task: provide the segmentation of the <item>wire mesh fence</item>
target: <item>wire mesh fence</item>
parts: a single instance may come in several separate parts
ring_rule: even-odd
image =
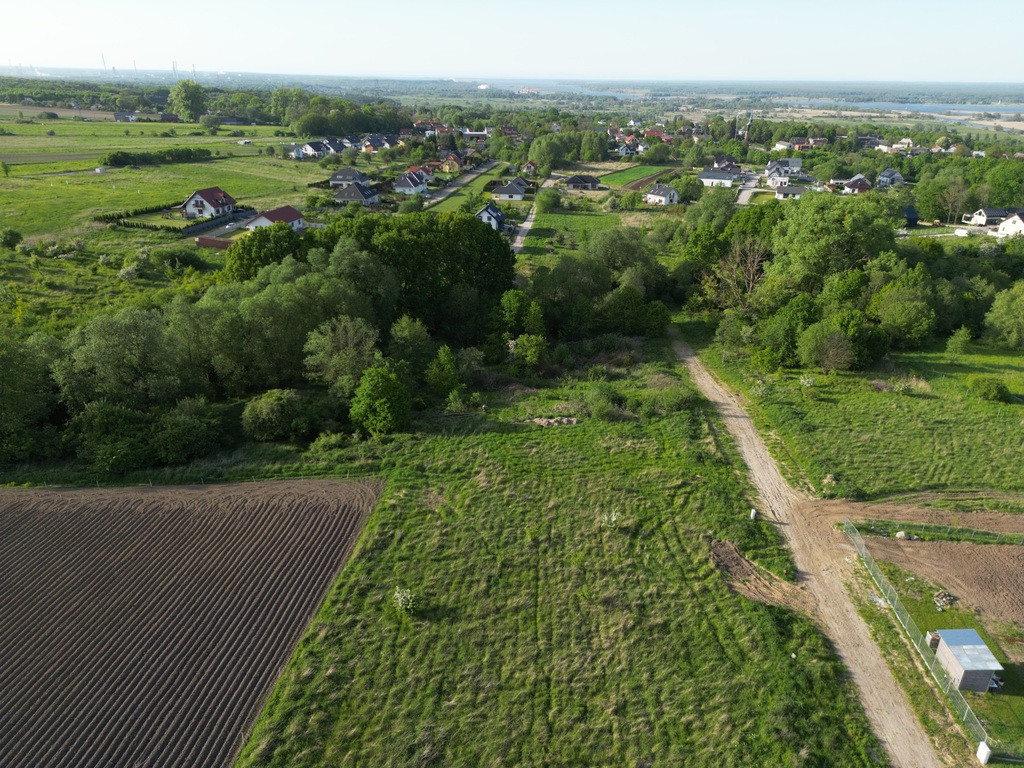
[[[950,676],[937,660],[935,653],[903,604],[898,595],[869,552],[856,526],[848,519],[843,522],[843,530],[853,543],[875,584],[888,604],[935,680],[947,698],[951,709],[957,717],[969,739],[975,744],[986,743],[992,751],[994,757],[1024,758],[1024,749],[1019,745],[1006,743],[992,738],[958,689]]]

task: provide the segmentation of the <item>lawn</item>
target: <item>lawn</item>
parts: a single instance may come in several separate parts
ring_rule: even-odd
[[[553,266],[563,254],[578,252],[580,248],[585,245],[590,233],[603,229],[609,229],[620,225],[621,219],[618,214],[600,211],[557,211],[536,214],[519,259],[519,264],[528,270],[542,265]]]
[[[978,344],[956,364],[950,364],[942,352],[890,354],[892,368],[813,377],[814,386],[801,386],[801,372],[792,371],[772,376],[758,375],[742,361],[723,362],[717,347],[706,348],[701,357],[735,388],[748,397],[750,411],[765,432],[780,436],[785,447],[776,444],[775,449],[792,476],[803,474],[815,489],[829,491],[823,480],[832,475],[832,492],[870,499],[926,491],[948,492],[958,490],[1022,491],[1021,455],[1024,448],[1021,425],[1024,414],[1019,400],[1024,391],[1024,356]],[[993,374],[1002,377],[1018,401],[1012,404],[993,403],[979,399],[968,391],[965,381],[970,374]],[[905,395],[892,389],[893,382],[907,387]],[[997,498],[989,508],[1000,509]]]
[[[978,619],[974,611],[956,607],[948,607],[938,612],[931,598],[939,588],[918,576],[891,564],[879,561],[879,566],[896,591],[921,632],[946,629],[975,629],[1004,668],[1001,674],[1005,686],[996,693],[981,694],[964,691],[964,696],[993,738],[1024,746],[1024,676],[1020,665],[1011,662],[994,636]]]
[[[457,211],[466,200],[483,194],[487,182],[500,178],[507,167],[507,163],[499,163],[492,169],[478,175],[446,198],[437,203],[428,206],[429,210],[437,212]]]
[[[611,187],[621,187],[651,175],[668,169],[668,166],[639,165],[628,169],[608,174],[600,177],[601,183]]]
[[[707,422],[713,411],[697,399],[679,366],[663,362],[597,384],[567,380],[553,389],[523,390],[487,414],[438,419],[435,428],[379,446],[388,486],[356,548],[275,689],[237,766],[410,765],[708,766],[749,764],[752,754],[764,765],[874,766],[878,750],[845,672],[813,623],[793,613],[732,594],[708,558],[713,538],[733,539],[748,555],[777,570],[790,561],[776,529],[748,518],[749,502],[731,454],[722,454]],[[635,398],[657,397],[678,405],[662,416],[589,418],[585,404],[620,399],[627,405]],[[582,416],[578,425],[545,428],[523,422],[528,418],[561,414]],[[413,608],[398,608],[395,590],[410,590]]]

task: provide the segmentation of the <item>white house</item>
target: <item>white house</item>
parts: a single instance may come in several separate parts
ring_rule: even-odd
[[[334,196],[335,200],[339,203],[346,203],[357,202],[367,206],[379,204],[379,193],[374,189],[368,185],[356,182],[338,190]]]
[[[773,168],[766,176],[768,186],[772,188],[788,185],[790,176],[778,168]]]
[[[653,186],[646,192],[644,200],[647,204],[664,206],[678,204],[679,200],[679,194],[672,186],[658,184]]]
[[[775,199],[779,200],[794,199],[798,199],[808,191],[805,187],[784,185],[776,188],[775,193]]]
[[[422,194],[427,188],[427,181],[424,176],[416,172],[408,172],[399,176],[394,183],[393,188],[395,192],[408,195]]]
[[[876,181],[876,186],[880,188],[890,187],[896,185],[901,185],[905,183],[905,179],[899,171],[891,167],[886,169],[881,173]]]
[[[357,183],[368,185],[370,180],[366,174],[351,167],[342,167],[333,173],[329,181],[330,187],[340,188],[344,188],[352,184]]]
[[[476,213],[476,217],[493,229],[500,232],[504,231],[506,217],[494,204],[490,202]]]
[[[871,190],[872,186],[869,180],[861,174],[858,174],[851,179],[845,182],[842,189],[842,194],[860,194]]]
[[[738,177],[735,173],[713,170],[705,170],[696,175],[705,187],[732,187]]]
[[[237,201],[217,186],[196,191],[185,200],[181,207],[186,219],[203,218],[225,214],[232,212]]]
[[[789,150],[793,148],[793,144],[787,141],[780,141],[782,140],[776,142],[773,148],[773,151],[782,151]]]
[[[962,219],[963,223],[975,226],[989,226],[999,224],[1007,218],[1020,213],[1024,212],[1024,210],[1015,208],[984,208],[976,211],[972,214],[963,214]]]
[[[321,158],[327,155],[329,151],[326,145],[321,141],[313,141],[300,146],[304,157],[315,158]]]
[[[521,201],[525,199],[525,189],[514,180],[512,180],[507,183],[494,188],[492,191],[492,198],[496,200],[515,201]]]
[[[1020,213],[1016,213],[1011,216],[1003,220],[998,226],[996,232],[996,236],[1002,238],[1011,237],[1024,236],[1024,218]]]
[[[284,222],[290,224],[293,230],[299,231],[304,228],[304,224],[303,215],[296,209],[290,206],[284,206],[272,210],[263,212],[245,222],[243,225],[245,229],[254,230],[261,227],[270,226],[278,222]]]
[[[773,170],[777,169],[786,176],[790,176],[798,174],[802,171],[802,158],[781,158],[781,159],[770,161],[766,167],[766,174],[771,174]]]

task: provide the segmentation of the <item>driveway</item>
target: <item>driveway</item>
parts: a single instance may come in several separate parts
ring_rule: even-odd
[[[530,209],[526,218],[519,226],[512,243],[512,249],[514,253],[520,253],[523,249],[525,244],[525,240],[533,224],[536,208],[536,201]],[[541,184],[540,189],[552,187],[561,176],[552,176]]]
[[[481,174],[486,172],[493,168],[497,162],[496,160],[490,160],[475,169],[464,174],[442,189],[437,191],[431,191],[431,197],[425,201],[424,208],[428,208],[447,198],[463,186],[471,181]]]

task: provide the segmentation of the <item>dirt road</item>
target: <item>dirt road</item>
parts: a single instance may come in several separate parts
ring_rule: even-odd
[[[844,587],[855,565],[854,550],[831,523],[797,513],[806,500],[790,487],[781,474],[750,418],[734,397],[708,371],[685,342],[675,338],[673,344],[679,360],[685,364],[700,392],[714,404],[737,446],[760,495],[761,512],[778,522],[792,550],[813,614],[835,647],[857,686],[871,726],[896,768],[938,768],[942,765],[922,727],[852,603]]]
[[[520,253],[525,246],[525,240],[533,224],[536,210],[536,203],[534,202],[530,209],[526,218],[518,228],[512,244],[512,249],[514,253]],[[541,183],[540,188],[551,188],[559,180],[564,177],[554,175]]]

